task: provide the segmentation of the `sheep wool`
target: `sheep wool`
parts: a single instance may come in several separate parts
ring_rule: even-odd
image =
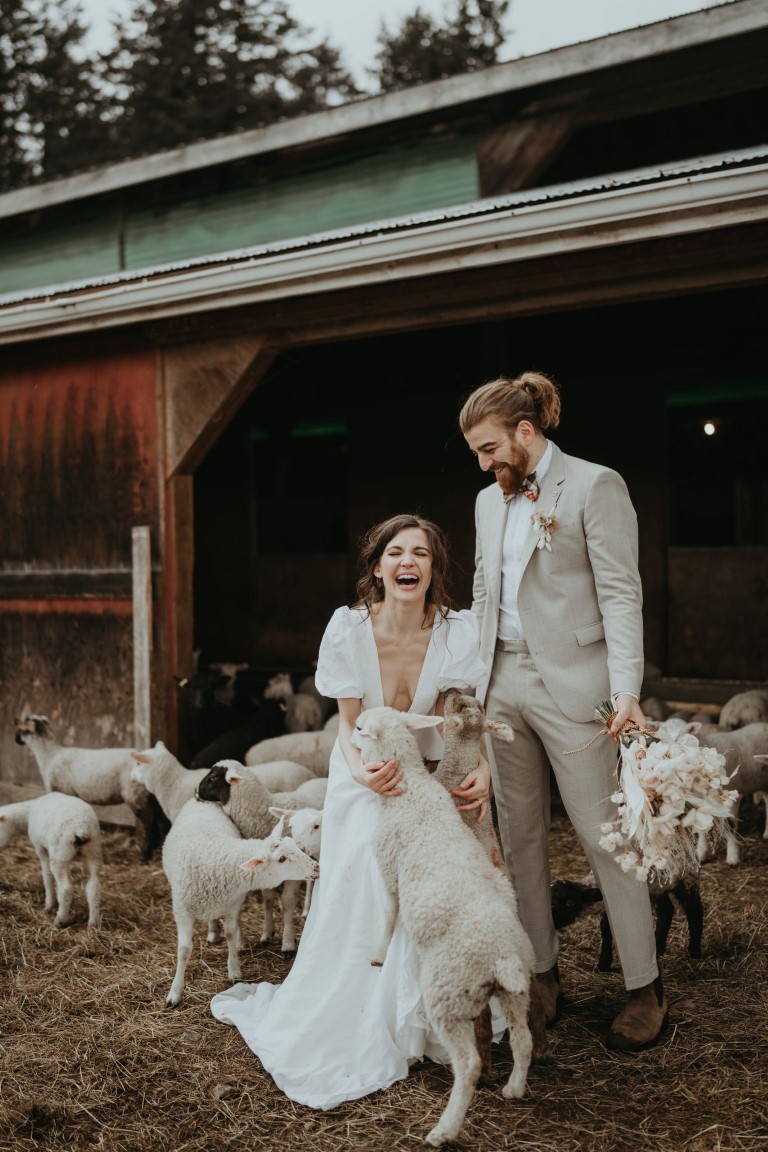
[[[399,913],[418,954],[426,1016],[449,1052],[454,1079],[448,1105],[425,1139],[435,1147],[457,1138],[482,1069],[472,1023],[483,1011],[494,993],[508,1022],[514,1068],[502,1091],[506,1097],[522,1098],[532,1055],[543,1056],[547,1049],[543,1015],[535,990],[533,947],[519,920],[515,893],[505,872],[493,866],[484,847],[462,821],[449,794],[425,767],[411,729],[441,723],[441,716],[422,717],[383,707],[366,710],[359,716],[353,739],[365,763],[396,758],[403,773],[400,796],[382,798],[381,813],[374,848],[390,899],[385,935],[373,964],[382,964]],[[530,1008],[533,1033],[527,1021]]]
[[[90,805],[77,797],[55,792],[49,792],[33,799],[14,803],[0,807],[0,847],[4,847],[16,836],[24,833],[28,835],[40,862],[45,893],[45,910],[52,911],[58,906],[55,921],[56,928],[69,924],[73,895],[71,864],[79,857],[84,863],[87,871],[86,896],[89,912],[88,927],[99,927],[101,919],[101,890],[100,875],[102,863],[101,833],[98,818]]]

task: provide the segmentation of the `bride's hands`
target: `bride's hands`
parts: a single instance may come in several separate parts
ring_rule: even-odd
[[[487,811],[490,793],[490,770],[487,761],[481,756],[476,769],[469,773],[458,787],[451,790],[452,795],[465,802],[457,805],[457,811],[463,811],[478,809],[478,822],[483,820]]]
[[[368,764],[364,764],[352,770],[353,777],[356,781],[380,795],[387,797],[401,796],[402,790],[397,786],[403,777],[403,773],[399,768],[399,760],[389,760]]]

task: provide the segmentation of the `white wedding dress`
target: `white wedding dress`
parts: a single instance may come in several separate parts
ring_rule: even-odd
[[[316,1109],[327,1109],[385,1087],[407,1076],[409,1064],[426,1056],[445,1063],[448,1056],[428,1029],[422,1006],[417,957],[409,939],[398,923],[383,967],[370,966],[384,926],[385,891],[371,845],[383,799],[354,780],[337,741],[330,760],[329,785],[324,808],[320,873],[292,969],[282,985],[239,983],[212,999],[211,1010],[216,1019],[235,1026],[279,1087],[292,1100]],[[340,608],[334,613],[321,642],[316,679],[318,690],[328,697],[362,699],[363,709],[384,704],[377,650],[369,615],[358,609]],[[475,687],[485,672],[478,653],[478,629],[473,615],[467,610],[437,617],[410,711],[433,714],[438,693],[452,687],[464,690]],[[416,732],[423,756],[439,760],[443,741],[434,729]],[[497,1010],[494,1014],[494,1037],[499,1040],[507,1024]]]

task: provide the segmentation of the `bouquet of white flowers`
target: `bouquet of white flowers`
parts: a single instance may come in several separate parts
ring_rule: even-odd
[[[619,737],[619,790],[610,797],[618,806],[618,820],[601,825],[600,847],[616,854],[616,860],[625,872],[633,870],[639,880],[655,879],[664,884],[672,884],[687,872],[699,869],[696,844],[699,831],[707,831],[717,839],[722,834],[726,821],[732,814],[739,793],[728,789],[728,778],[724,773],[725,757],[712,748],[702,746],[693,734],[671,730],[655,732],[626,723]],[[611,700],[598,704],[595,720],[607,726],[615,710]]]

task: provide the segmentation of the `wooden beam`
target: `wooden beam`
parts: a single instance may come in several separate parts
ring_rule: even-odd
[[[516,119],[496,126],[486,133],[479,142],[477,150],[479,188],[481,197],[501,195],[536,185],[539,177],[548,167],[572,134],[579,108],[587,102],[589,93],[585,92],[560,94],[555,101],[542,101],[524,108]]]
[[[136,526],[132,530],[133,603],[134,718],[134,740],[138,749],[149,746],[151,727],[151,677],[152,613],[150,531],[148,526]]]
[[[261,332],[256,335],[241,335],[233,339],[215,339],[204,342],[166,348],[163,352],[163,385],[166,436],[165,473],[166,479],[178,472],[192,472],[207,454],[257,381],[266,371],[277,352],[268,333]]]

